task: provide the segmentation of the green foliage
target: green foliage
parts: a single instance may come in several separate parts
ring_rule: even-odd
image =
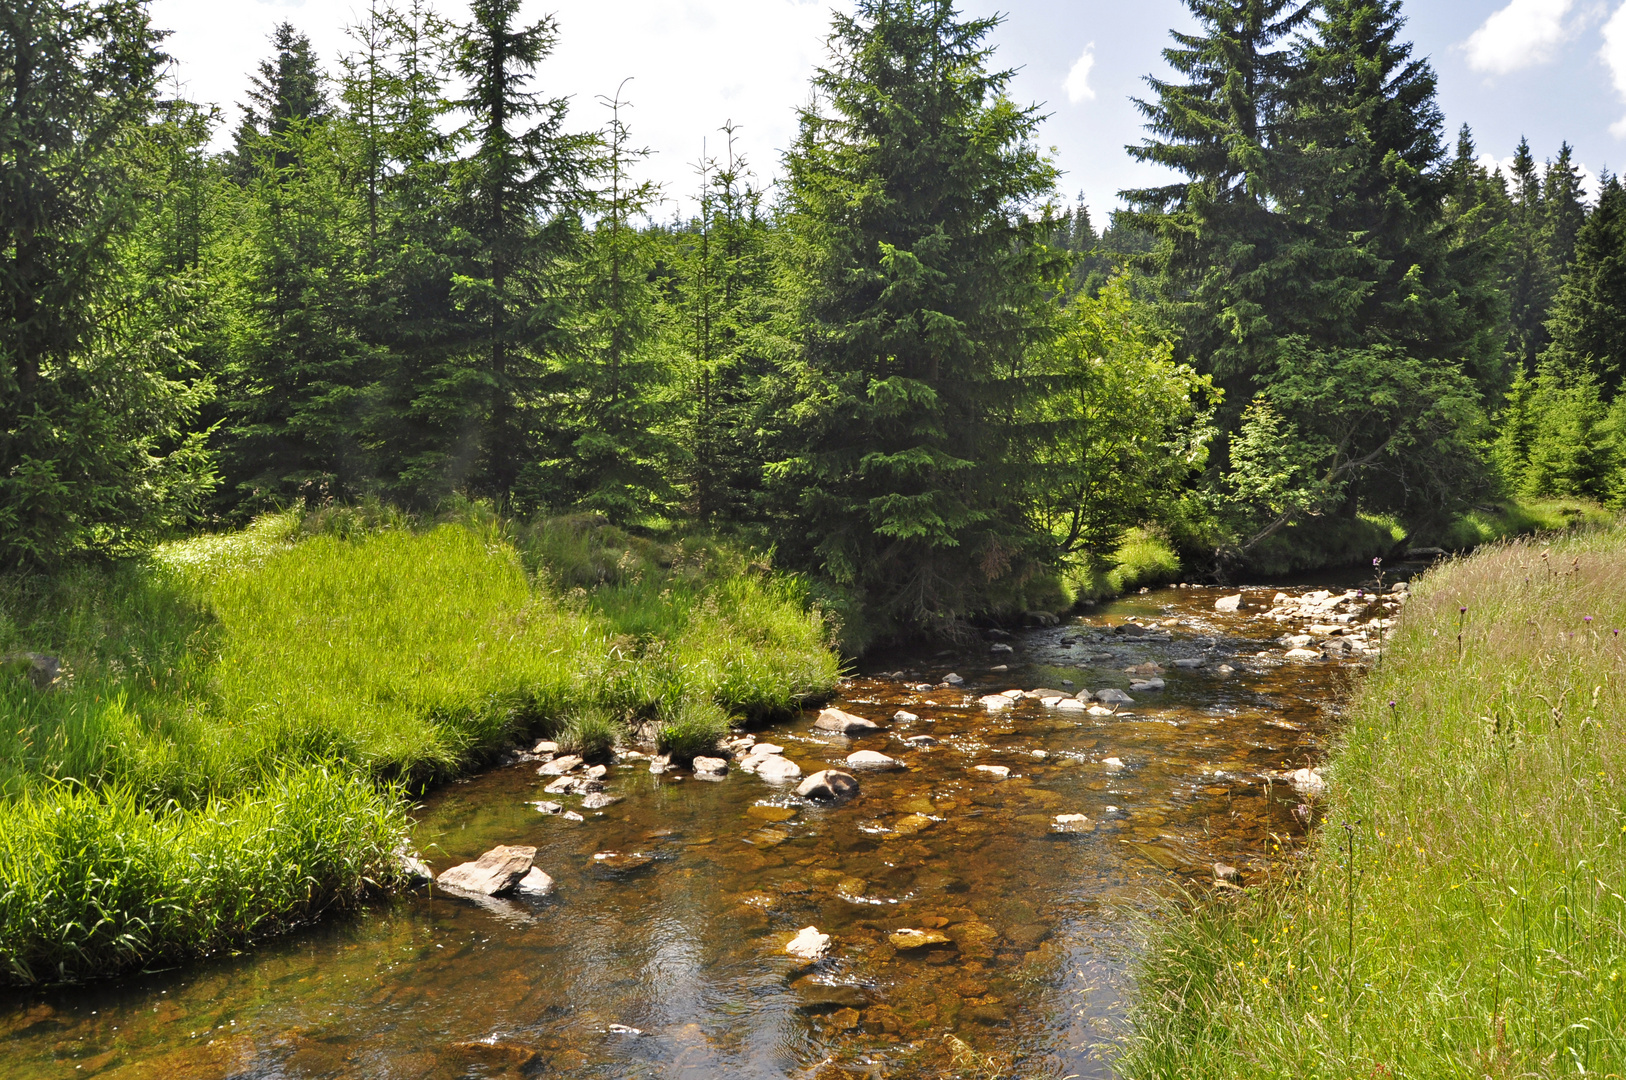
[[[51,565],[83,552],[129,552],[189,520],[214,481],[195,420],[208,389],[188,360],[186,348],[192,315],[182,279],[140,256],[157,202],[145,196],[164,187],[146,134],[157,110],[157,81],[164,60],[142,4],[127,0],[72,4],[38,0],[10,8],[0,23],[0,52],[11,58],[0,70],[0,160],[5,161],[0,202],[0,247],[7,252],[0,278],[0,565]]]
[[[1152,313],[1132,296],[1127,279],[1120,277],[1103,287],[1096,297],[1081,296],[1068,307],[1050,354],[1042,362],[1045,393],[1034,396],[1029,468],[1025,469],[1024,501],[1036,532],[1053,537],[1060,554],[1097,558],[1112,552],[1127,527],[1157,517],[1205,464],[1208,432],[1205,407],[1214,394],[1212,381],[1173,359],[1173,344],[1152,326]]]
[[[1548,543],[1513,543],[1434,571],[1419,583],[1383,661],[1357,688],[1328,770],[1331,792],[1305,861],[1229,900],[1202,899],[1161,913],[1139,968],[1130,1039],[1116,1069],[1124,1077],[1499,1076],[1620,1073],[1626,1064],[1626,845],[1626,806],[1620,628],[1626,619],[1626,535],[1617,528]]]
[[[686,702],[679,705],[671,714],[661,720],[657,734],[657,746],[660,752],[681,763],[691,763],[694,758],[714,751],[729,732],[728,716],[714,705],[703,702]]]
[[[579,756],[588,761],[603,761],[609,759],[615,747],[625,734],[622,726],[600,709],[586,708],[572,711],[554,737],[563,752]]]
[[[264,779],[253,792],[207,802],[193,810],[150,807],[140,795],[118,784],[91,790],[66,782],[0,805],[0,954],[0,984],[23,985],[82,980],[141,966],[198,959],[275,933],[328,912],[354,907],[376,891],[398,883],[395,852],[408,827],[401,801],[345,771],[310,766],[282,770]]]

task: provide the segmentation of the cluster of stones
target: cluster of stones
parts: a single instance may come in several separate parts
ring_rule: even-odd
[[[1285,593],[1276,593],[1271,608],[1260,616],[1278,622],[1307,621],[1306,632],[1285,634],[1278,640],[1287,650],[1287,658],[1293,660],[1316,660],[1345,656],[1362,656],[1377,651],[1375,640],[1391,634],[1395,617],[1408,595],[1407,585],[1401,583],[1385,596],[1361,590],[1351,590],[1340,593],[1322,590],[1296,597]]]

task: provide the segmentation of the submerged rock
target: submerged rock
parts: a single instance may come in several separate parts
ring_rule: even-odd
[[[529,896],[546,896],[552,894],[555,889],[555,880],[539,868],[534,866],[519,881],[515,886],[515,891]]]
[[[860,734],[877,732],[881,730],[879,725],[867,719],[836,709],[828,708],[821,711],[814,725],[816,729],[844,734]]]
[[[807,777],[798,787],[796,792],[798,796],[816,801],[831,802],[841,801],[857,795],[860,789],[858,780],[850,774],[836,770],[823,770]]]
[[[901,769],[905,767],[902,762],[887,755],[875,751],[863,750],[852,753],[847,757],[845,762],[848,767],[883,770]]]
[[[1161,691],[1166,688],[1165,680],[1158,678],[1153,678],[1142,681],[1132,682],[1130,689],[1136,692],[1152,692]]]
[[[528,846],[499,846],[479,856],[477,860],[450,868],[439,876],[439,884],[444,888],[488,896],[498,895],[514,887],[531,869],[537,848]]]
[[[616,873],[626,873],[644,868],[654,863],[654,858],[651,854],[637,852],[625,853],[614,851],[606,851],[593,854],[594,865],[600,869]]]
[[[954,944],[948,936],[937,930],[925,930],[904,928],[890,933],[887,938],[894,948],[905,951],[914,950],[936,945]]]
[[[987,773],[999,779],[1006,779],[1010,774],[1011,770],[1007,767],[1003,766],[983,765],[978,765],[973,767],[975,771]]]
[[[1089,833],[1095,830],[1096,824],[1084,814],[1065,814],[1056,816],[1051,823],[1053,831],[1064,833]]]

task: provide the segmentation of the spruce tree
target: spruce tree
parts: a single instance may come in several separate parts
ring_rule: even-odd
[[[1574,384],[1589,376],[1597,381],[1605,402],[1614,400],[1626,375],[1626,190],[1617,177],[1607,177],[1598,204],[1577,234],[1572,266],[1555,298],[1548,327],[1553,342],[1541,359],[1543,376]]]
[[[231,171],[241,182],[247,182],[259,167],[265,138],[280,139],[271,163],[274,168],[287,167],[293,144],[281,138],[295,125],[325,117],[329,109],[322,72],[308,37],[286,21],[274,28],[271,38],[274,56],[260,63],[250,81],[249,102],[240,106],[243,113],[230,154]]]
[[[949,0],[860,0],[855,15],[835,17],[831,62],[815,76],[816,103],[801,112],[799,136],[787,156],[787,259],[804,340],[790,374],[794,381],[793,453],[770,466],[788,518],[781,526],[782,551],[854,590],[881,631],[938,624],[989,603],[997,585],[1021,566],[1030,540],[1009,484],[1011,424],[1024,391],[1024,352],[1046,326],[1057,260],[1044,243],[1052,224],[1023,217],[1020,206],[1051,191],[1056,172],[1031,143],[1040,115],[1006,98],[1011,72],[992,69],[987,38],[998,20],[960,18]]]
[[[187,362],[190,314],[179,282],[167,273],[163,259],[142,259],[141,233],[151,234],[154,196],[162,196],[162,171],[147,168],[160,72],[166,61],[142,3],[132,0],[69,4],[53,0],[20,0],[0,8],[0,236],[0,460],[0,565],[52,564],[86,551],[124,552],[187,520],[213,481],[208,459],[197,438],[186,435],[205,391]]]

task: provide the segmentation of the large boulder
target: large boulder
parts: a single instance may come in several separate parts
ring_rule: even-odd
[[[843,734],[861,734],[877,732],[881,730],[879,725],[867,719],[833,708],[828,708],[821,711],[815,722],[815,729]]]
[[[443,888],[480,895],[493,896],[506,892],[515,887],[530,872],[537,848],[529,846],[499,846],[479,856],[477,860],[450,868],[439,876],[438,882]]]
[[[856,796],[860,789],[858,780],[850,774],[837,770],[823,770],[807,777],[798,787],[796,792],[798,796],[816,801],[829,802],[837,802]]]

